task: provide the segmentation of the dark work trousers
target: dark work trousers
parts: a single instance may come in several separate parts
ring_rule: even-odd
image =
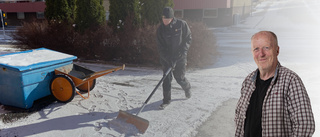
[[[172,75],[173,75],[177,82],[182,88],[185,92],[186,91],[190,90],[191,86],[188,80],[185,78],[186,68],[187,59],[185,58],[177,61],[176,65],[173,71],[170,73],[168,75],[164,80],[162,85],[163,89],[163,103],[170,103],[171,99],[171,83],[173,78]],[[163,69],[163,75],[171,66],[172,65],[165,62],[162,60],[161,62]]]

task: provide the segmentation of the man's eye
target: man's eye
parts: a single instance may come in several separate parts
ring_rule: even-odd
[[[264,47],[265,50],[269,50],[271,48],[269,47]]]

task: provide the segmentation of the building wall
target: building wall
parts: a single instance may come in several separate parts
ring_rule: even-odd
[[[184,19],[195,21],[200,21],[204,22],[207,26],[211,27],[215,27],[228,26],[238,23],[242,19],[250,15],[251,13],[251,1],[253,0],[196,0],[198,1],[192,0],[174,0],[175,5],[174,9],[180,13],[181,11]],[[214,11],[218,14],[215,16],[208,16],[204,15],[209,11],[210,12],[214,12]]]
[[[110,3],[109,5],[109,0],[103,0],[103,6],[106,11],[109,11],[109,7]]]
[[[8,24],[8,26],[20,26],[23,21],[29,21],[34,20],[36,19],[41,21],[42,20],[41,18],[37,18],[37,13],[35,12],[24,12],[25,16],[25,19],[18,19],[17,17],[17,13],[15,12],[7,12],[7,17],[6,21]],[[103,0],[103,5],[106,12],[107,18],[108,19],[109,14],[108,10],[109,12],[109,0]],[[25,0],[28,1],[44,1],[42,0]],[[6,2],[1,2],[0,0],[0,3],[9,3],[8,1]],[[11,3],[15,3],[17,1],[10,1]]]
[[[44,19],[41,19],[37,18],[37,14],[34,12],[26,12],[24,13],[25,17],[24,19],[18,19],[17,17],[17,13],[7,13],[7,18],[6,20],[8,24],[8,26],[21,26],[22,23],[25,22],[37,20],[39,20],[40,21]]]
[[[178,10],[176,11],[180,12],[182,11],[183,16],[182,18],[186,20],[193,21],[199,21],[204,23],[209,27],[216,27],[229,26],[233,24],[232,8],[217,8],[215,9],[191,9]],[[207,11],[216,12],[211,16],[206,16],[205,12]],[[177,17],[180,18],[182,17]]]
[[[175,10],[182,9],[203,9],[220,8],[230,8],[231,0],[173,0],[174,2],[175,7],[174,8]]]
[[[183,18],[194,21],[202,21],[203,17],[202,19],[203,15],[203,10],[201,9],[186,9],[182,11],[184,12],[183,15],[184,15]]]
[[[243,16],[247,15],[251,13],[251,7],[252,5],[251,0],[234,0],[233,2],[233,6],[232,6],[234,10],[233,9],[233,14],[238,14],[242,16]]]
[[[233,13],[232,11],[233,17],[233,24],[237,24],[242,20],[249,16],[250,16],[250,15],[252,11],[252,0],[234,0],[232,5],[233,7]]]
[[[110,12],[109,11],[109,7],[110,5],[109,0],[103,0],[103,5],[104,9],[106,12],[106,20],[109,20],[109,16]]]
[[[222,8],[218,9],[218,16],[215,18],[204,18],[203,21],[208,27],[221,27],[228,26],[232,25],[233,21],[232,20],[232,9],[230,8]]]

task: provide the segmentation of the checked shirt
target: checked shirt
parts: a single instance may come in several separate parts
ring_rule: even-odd
[[[315,130],[315,124],[310,102],[307,92],[304,86],[302,81],[298,75],[289,69],[282,66],[278,62],[277,69],[265,96],[262,109],[262,119],[261,117],[262,135],[264,137],[307,137],[312,136]],[[247,76],[242,85],[241,92],[241,96],[237,104],[235,115],[236,130],[235,137],[244,137],[244,127],[247,109],[249,105],[250,99],[252,94],[255,89],[255,85],[257,73],[258,69]]]

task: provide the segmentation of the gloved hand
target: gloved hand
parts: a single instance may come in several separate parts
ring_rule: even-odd
[[[171,61],[171,57],[167,56],[160,56],[161,60],[162,60],[168,64],[170,64]]]
[[[176,61],[171,61],[171,65],[172,69],[174,69],[176,65]]]
[[[173,60],[174,58],[174,60],[178,60],[182,58],[182,56],[181,52],[177,52],[174,56]]]
[[[187,56],[187,52],[181,51],[177,52],[174,56],[174,60],[179,60],[185,58]]]

